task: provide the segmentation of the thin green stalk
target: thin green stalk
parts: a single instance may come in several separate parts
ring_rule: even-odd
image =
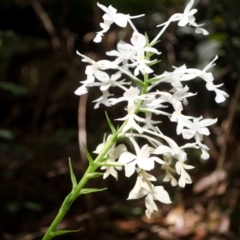
[[[106,154],[117,140],[118,138],[119,132],[120,134],[122,130],[126,123],[125,121],[115,134],[113,134],[109,140],[105,145],[103,149],[96,159],[94,160],[93,164],[90,164],[88,168],[79,182],[72,190],[68,196],[65,199],[62,204],[61,208],[60,208],[58,213],[53,221],[42,239],[43,240],[50,240],[57,235],[57,231],[56,229],[68,211],[70,207],[72,204],[80,194],[81,191],[91,177],[89,177],[91,173],[94,173],[99,166],[97,163],[100,163],[104,158]]]

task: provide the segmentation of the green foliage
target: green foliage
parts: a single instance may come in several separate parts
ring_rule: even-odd
[[[14,136],[13,132],[9,130],[4,129],[0,129],[0,138],[7,140],[12,140]]]
[[[0,88],[16,96],[26,95],[25,94],[27,93],[27,89],[25,87],[18,85],[14,83],[8,82],[0,82]]]
[[[85,146],[84,147],[87,158],[89,162],[89,165],[92,166],[94,165],[94,161],[90,154]]]
[[[79,195],[92,193],[97,192],[99,192],[107,190],[107,188],[100,188],[102,189],[96,188],[84,188],[80,191]]]
[[[52,238],[53,237],[66,234],[71,233],[73,233],[81,231],[83,228],[79,228],[81,229],[73,230],[58,230],[51,233]]]
[[[116,130],[114,126],[109,118],[107,114],[107,112],[105,112],[106,118],[109,126],[112,132],[112,134],[116,133]]]
[[[98,172],[94,172],[92,173],[88,173],[87,176],[90,180],[90,178],[96,178],[104,176],[103,175],[103,173]]]
[[[76,178],[73,171],[70,157],[69,160],[69,166],[71,178],[71,180],[73,188],[76,187],[77,183]]]

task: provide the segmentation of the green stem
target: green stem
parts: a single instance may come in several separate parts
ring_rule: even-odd
[[[87,184],[88,180],[90,180],[89,174],[95,172],[98,167],[99,167],[96,163],[102,162],[106,154],[117,140],[118,138],[119,132],[120,134],[122,130],[126,123],[125,121],[115,134],[113,134],[109,140],[105,145],[103,149],[96,159],[94,160],[94,164],[90,164],[79,183],[74,187],[70,193],[65,199],[63,202],[61,207],[58,213],[53,221],[42,239],[43,240],[51,240],[54,236],[56,232],[56,229],[59,224],[62,220],[68,211],[73,202],[74,202],[79,195],[84,186]]]

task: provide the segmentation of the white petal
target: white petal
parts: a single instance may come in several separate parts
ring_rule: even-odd
[[[158,55],[162,53],[160,52],[156,49],[152,47],[146,47],[144,48],[145,52],[150,52],[154,53]]]
[[[184,169],[193,169],[195,167],[193,166],[184,164]]]
[[[124,97],[127,98],[132,99],[137,96],[139,95],[140,91],[138,88],[134,87],[131,86],[124,94]]]
[[[175,165],[176,172],[177,172],[179,176],[181,173],[181,169],[182,165],[181,167],[182,163],[181,163],[178,161],[177,161]]]
[[[146,158],[150,156],[150,149],[148,145],[149,144],[145,144],[141,149],[141,155],[142,157],[146,157]]]
[[[184,188],[186,184],[184,175],[183,174],[179,177],[181,178],[179,179],[178,183],[180,187]]]
[[[131,153],[127,152],[123,152],[125,153],[122,153],[118,161],[118,163],[125,164],[127,164],[132,161],[137,157]]]
[[[86,87],[84,86],[86,85],[83,85],[77,89],[74,93],[77,95],[82,95],[88,92]]]
[[[103,40],[102,39],[103,34],[100,32],[98,33],[97,34],[94,39],[93,41],[97,43],[99,43]]]
[[[111,79],[115,81],[121,77],[121,72],[120,71],[116,73],[112,75],[111,74]]]
[[[155,209],[157,212],[158,209],[153,199],[153,196],[150,194],[149,193],[145,199],[145,204],[146,208],[150,210],[152,213]]]
[[[179,153],[177,155],[178,160],[181,162],[185,161],[187,158],[187,154],[183,151],[179,151]]]
[[[109,9],[105,6],[97,2],[98,7],[102,9],[103,11],[108,12],[109,12]]]
[[[178,26],[181,26],[182,27],[187,25],[188,23],[188,17],[187,16],[183,16],[183,18],[178,22]]]
[[[117,9],[116,9],[110,5],[108,8],[111,12],[111,13],[116,14],[117,13]]]
[[[110,27],[113,22],[112,20],[107,20],[108,18],[109,17],[105,18],[104,17],[104,16],[108,16],[109,15],[104,15],[103,18],[104,18],[104,22],[99,24],[101,25],[100,26],[103,30],[97,33],[98,34],[102,36],[104,35],[102,34],[108,31]]]
[[[207,135],[207,137],[210,133],[208,129],[209,128],[203,127],[199,129],[198,132],[204,135]]]
[[[125,166],[125,176],[128,177],[132,176],[135,171],[135,169],[136,161],[132,161],[134,162],[131,162],[126,165]]]
[[[186,139],[191,139],[193,136],[194,138],[194,136],[196,132],[195,130],[189,129],[184,129],[182,132],[183,138]]]
[[[123,153],[127,151],[127,149],[125,145],[123,144],[121,144],[117,146],[114,151],[114,156],[115,158],[119,158],[119,156]]]
[[[198,73],[188,73],[184,75],[183,75],[180,80],[183,81],[190,80],[196,78],[198,75]]]
[[[141,173],[144,179],[147,179],[149,181],[156,181],[157,179],[152,175],[144,171],[141,171]]]
[[[202,28],[196,28],[195,32],[198,34],[208,35],[210,33],[208,31]]]
[[[217,122],[218,119],[217,118],[215,119],[205,119],[201,121],[200,121],[198,125],[200,126],[198,127],[202,127],[209,126]]]
[[[144,197],[147,193],[148,192],[144,189],[142,188],[141,190],[141,186],[138,186],[137,183],[136,184],[129,194],[128,199],[126,200],[137,199]]]
[[[97,70],[94,75],[97,79],[103,82],[105,82],[109,80],[109,75],[107,73],[100,70]]]
[[[178,120],[177,131],[176,129],[177,135],[180,135],[182,133],[183,129],[184,126],[183,121],[181,121],[180,117]]]
[[[190,17],[194,15],[198,10],[196,9],[192,9],[192,10],[188,12],[188,16]],[[195,18],[194,19],[195,21]]]
[[[125,27],[127,26],[128,18],[128,16],[120,13],[119,13],[117,14],[116,14],[114,18],[114,22],[119,26],[124,28]]]
[[[149,171],[153,169],[154,167],[154,161],[150,158],[139,158],[138,160],[137,158],[137,163],[139,167],[147,171]]]
[[[174,154],[173,150],[169,147],[167,146],[162,145],[158,147],[157,147],[153,153],[156,154],[162,154],[169,153]]]
[[[210,155],[209,154],[206,150],[202,149],[201,148],[202,152],[201,157],[204,161],[205,160],[209,159]]]
[[[146,209],[145,212],[146,216],[150,219],[151,218],[151,214],[152,212],[148,209]]]
[[[168,192],[165,190],[164,189],[162,186],[156,186],[158,187],[154,187],[153,194],[154,197],[159,201],[166,204],[172,203],[171,202]]]
[[[144,47],[146,43],[146,39],[145,36],[135,31],[134,30],[131,40],[131,42],[135,47],[142,48]]]
[[[193,6],[194,0],[190,0],[188,4],[186,6],[184,10],[184,14],[188,13],[192,7]]]
[[[215,90],[216,94],[215,101],[218,103],[224,102],[226,99],[227,96],[228,98],[228,93],[227,95],[224,91],[216,89],[216,92]]]

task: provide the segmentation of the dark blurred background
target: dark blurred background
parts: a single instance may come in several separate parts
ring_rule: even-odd
[[[71,160],[78,180],[86,168],[86,161],[79,148],[79,122],[81,130],[87,132],[87,143],[89,151],[93,151],[102,140],[104,133],[109,131],[105,118],[105,109],[112,119],[123,116],[124,112],[116,107],[107,109],[103,106],[94,111],[91,101],[101,95],[97,89],[90,90],[88,98],[84,97],[80,98],[72,93],[78,88],[80,81],[85,79],[85,65],[76,54],[76,50],[96,60],[104,58],[104,52],[114,48],[119,38],[129,42],[131,28],[121,29],[113,25],[101,44],[96,44],[92,41],[102,19],[102,11],[96,7],[97,0],[40,0],[0,0],[0,7],[0,236],[2,240],[25,240],[40,239],[56,214],[64,198],[71,188],[68,166],[68,156]],[[198,8],[197,23],[205,22],[204,28],[211,33],[207,36],[192,34],[192,28],[179,28],[173,23],[166,31],[157,47],[162,52],[161,61],[155,69],[157,73],[172,71],[172,66],[181,66],[184,62],[188,67],[203,68],[217,54],[219,58],[215,67],[211,70],[214,74],[216,83],[225,85],[221,88],[231,96],[223,103],[218,106],[214,100],[215,94],[207,91],[203,82],[197,79],[191,84],[191,92],[198,92],[198,96],[192,98],[185,114],[210,118],[218,118],[218,122],[211,130],[212,134],[204,140],[211,149],[209,161],[200,160],[198,151],[189,152],[189,164],[194,165],[196,169],[189,171],[194,183],[183,188],[173,188],[168,184],[163,184],[170,194],[173,204],[169,205],[159,204],[159,211],[154,218],[149,220],[144,217],[144,199],[133,201],[125,201],[136,179],[126,179],[121,172],[118,183],[111,177],[104,181],[100,179],[91,182],[88,186],[99,187],[108,187],[107,191],[81,197],[76,201],[59,228],[76,229],[83,227],[83,231],[60,237],[55,239],[111,239],[191,239],[198,240],[239,239],[240,235],[240,177],[240,126],[240,105],[239,101],[240,87],[240,1],[196,0],[194,5]],[[165,21],[174,13],[183,11],[186,1],[182,0],[106,0],[100,2],[107,6],[111,4],[121,12],[133,15],[145,13],[145,17],[135,20],[135,24],[142,33],[147,32],[152,40],[158,31],[155,26]],[[175,136],[175,123],[164,125],[170,135]],[[80,134],[80,142],[84,141],[84,135]],[[84,119],[87,119],[85,128]]]

